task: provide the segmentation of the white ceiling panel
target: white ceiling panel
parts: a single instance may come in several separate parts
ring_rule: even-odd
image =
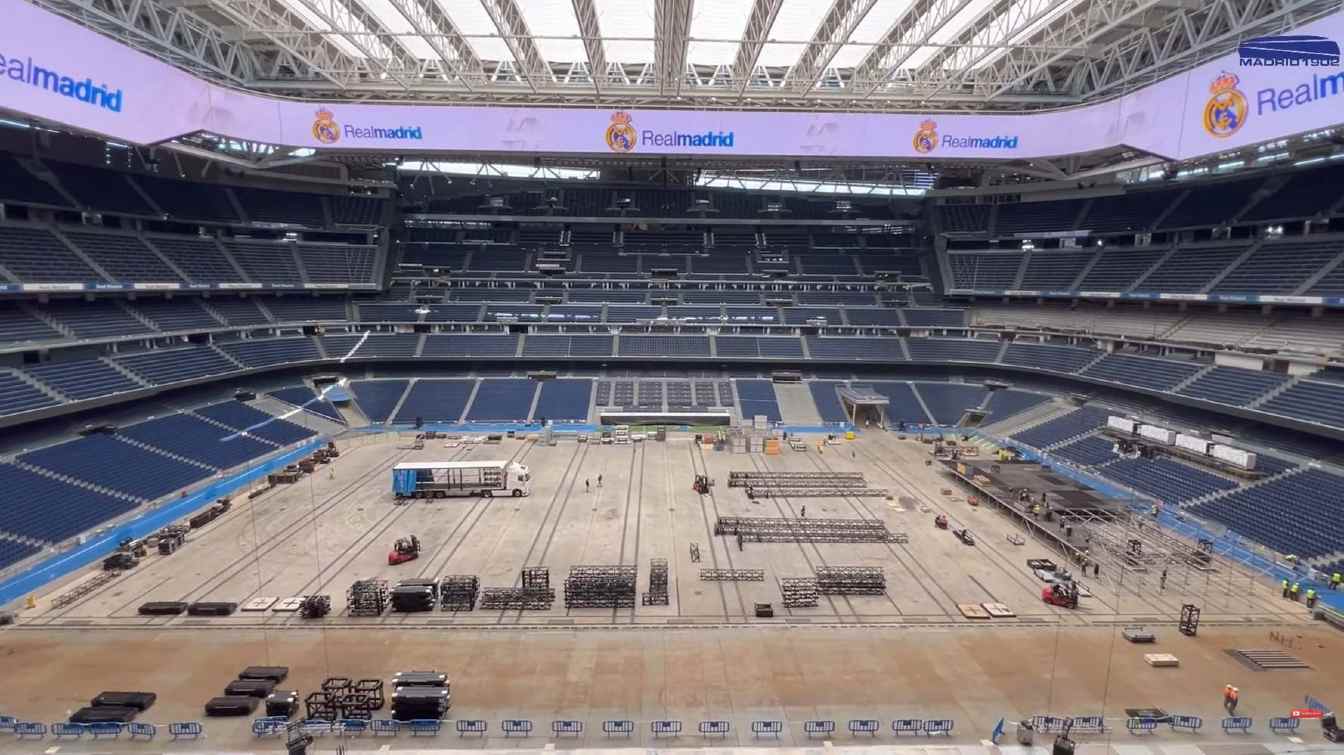
[[[607,59],[614,62],[631,63],[651,62],[654,57],[654,0],[595,0],[599,26],[602,30]]]
[[[513,61],[513,56],[504,40],[498,36],[498,31],[483,5],[477,0],[435,0],[450,18],[461,34],[467,37],[467,41],[480,59],[496,61]]]
[[[688,45],[688,61],[695,64],[711,65],[730,64],[734,59],[739,43],[731,40],[740,40],[745,32],[753,0],[703,0],[693,5],[690,33],[692,40]]]
[[[912,3],[912,0],[878,0],[851,35],[848,43],[838,51],[830,64],[835,67],[851,67],[858,64],[871,48],[906,11]]]
[[[549,61],[569,62],[586,60],[586,53],[571,0],[519,0],[518,5],[531,33],[535,38],[535,43],[542,57]]]

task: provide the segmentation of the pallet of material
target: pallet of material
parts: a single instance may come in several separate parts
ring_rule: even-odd
[[[240,610],[247,612],[259,612],[268,610],[280,599],[275,596],[260,596],[249,600],[240,607]]]
[[[968,619],[983,619],[987,620],[991,618],[991,614],[979,604],[966,604],[958,603],[957,607],[961,614]]]
[[[300,608],[304,600],[304,596],[294,596],[281,599],[271,607],[272,612],[297,612]]]
[[[993,618],[1011,618],[1017,616],[1007,605],[1000,603],[991,603],[987,602],[981,604],[985,611]]]
[[[248,716],[259,706],[260,698],[248,696],[220,696],[212,698],[204,705],[205,715],[214,717],[235,716]]]
[[[439,672],[431,671],[408,671],[395,673],[392,680],[393,687],[397,689],[408,687],[445,687],[449,686],[447,675]]]
[[[203,601],[190,604],[187,610],[188,614],[194,616],[231,616],[237,609],[237,604],[230,602],[209,602]]]
[[[90,707],[131,707],[143,712],[153,705],[157,698],[157,694],[150,692],[122,691],[104,691],[90,701]]]
[[[1145,654],[1144,659],[1147,664],[1154,667],[1179,667],[1179,660],[1177,656],[1171,654],[1161,653],[1155,653],[1153,654]]]
[[[229,683],[224,692],[224,696],[246,696],[264,699],[274,690],[276,682],[263,679],[239,679]]]
[[[86,707],[78,709],[69,717],[69,722],[77,724],[112,723],[128,723],[134,720],[139,712],[137,708],[125,706],[109,706],[105,707]]]
[[[1128,641],[1135,644],[1146,643],[1144,644],[1156,642],[1155,634],[1143,627],[1135,626],[1122,628],[1122,637]]]
[[[179,615],[188,610],[189,604],[185,602],[173,601],[152,601],[141,604],[138,610],[138,615],[155,616],[174,616]]]
[[[280,682],[287,678],[289,668],[280,666],[249,666],[239,673],[238,678],[249,680],[267,680],[276,683]]]

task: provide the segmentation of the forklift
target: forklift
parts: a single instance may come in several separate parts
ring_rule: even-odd
[[[700,495],[708,495],[713,482],[707,475],[696,475],[693,484],[693,490]]]
[[[1046,604],[1073,609],[1078,608],[1079,598],[1079,589],[1075,581],[1051,583],[1042,589],[1042,599]]]
[[[418,558],[421,548],[420,542],[414,534],[408,537],[397,539],[388,555],[388,565],[395,565],[411,561]]]
[[[941,529],[948,529],[948,519],[946,515],[942,514],[938,514],[935,518],[934,523],[936,528]]]

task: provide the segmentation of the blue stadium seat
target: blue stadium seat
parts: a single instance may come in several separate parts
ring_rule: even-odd
[[[393,421],[397,423],[408,424],[419,418],[427,422],[457,422],[461,417],[472,391],[476,384],[476,380],[455,380],[421,379],[413,383]]]
[[[559,422],[587,422],[589,418],[588,414],[594,381],[586,379],[556,379],[541,382],[540,394],[532,418],[539,420],[543,418]]]
[[[1091,362],[1102,356],[1102,352],[1095,349],[1064,345],[1014,342],[1009,344],[1002,358],[1002,363],[1056,372],[1076,372]]]
[[[1020,432],[1011,437],[1016,440],[1030,446],[1042,449],[1046,449],[1092,431],[1105,424],[1110,413],[1105,410],[1083,407]]]
[[[281,446],[289,445],[313,437],[316,433],[310,429],[259,410],[239,401],[228,401],[194,409],[193,413],[240,431],[245,431],[251,436]]]
[[[945,338],[907,338],[906,343],[912,361],[937,362],[966,362],[986,364],[995,362],[1001,345],[999,341]]]
[[[824,422],[845,422],[849,419],[845,412],[836,390],[845,384],[837,381],[808,381],[808,387],[819,415]]]
[[[936,424],[947,426],[956,426],[966,410],[978,408],[985,398],[987,391],[984,386],[952,383],[922,383],[915,383],[914,387],[924,401]]]
[[[306,385],[278,389],[270,391],[267,395],[278,400],[301,408],[305,411],[334,422],[345,424],[344,418],[332,403],[324,398],[319,398],[317,393]]]
[[[1279,373],[1218,366],[1202,375],[1180,390],[1179,394],[1209,401],[1237,406],[1245,406],[1287,381],[1289,377]]]
[[[986,408],[987,414],[986,422],[1000,422],[1008,418],[1031,409],[1050,400],[1048,396],[1010,389],[1000,389],[992,392]]]
[[[373,422],[378,423],[387,422],[393,410],[409,385],[409,380],[370,380],[366,381],[351,381],[350,387],[362,412]]]
[[[144,444],[223,470],[242,465],[275,451],[276,447],[239,434],[232,430],[219,427],[204,420],[187,414],[176,414],[153,419],[120,429],[117,434]]]
[[[212,470],[200,465],[187,463],[131,444],[107,434],[95,434],[24,454],[18,457],[18,461],[140,499],[155,500],[212,475]]]
[[[222,343],[218,344],[219,349],[237,361],[251,368],[315,361],[320,359],[315,340],[311,338],[266,338]]]
[[[71,484],[8,464],[0,464],[0,489],[6,490],[6,502],[0,509],[0,531],[49,542],[57,543],[138,507],[137,501],[115,497]]]
[[[58,401],[22,379],[14,373],[0,372],[0,415],[9,415],[57,405]]]
[[[749,421],[757,415],[764,415],[771,422],[780,422],[782,418],[773,384],[767,380],[737,380],[736,384],[741,414],[744,420]]]
[[[156,350],[114,357],[113,361],[118,365],[132,372],[150,385],[162,385],[237,372],[240,368],[212,346],[195,346],[183,349]]]
[[[1344,427],[1344,386],[1332,383],[1301,380],[1258,407],[1259,411],[1290,417],[1298,420],[1337,427]]]
[[[1092,435],[1081,438],[1076,441],[1057,448],[1050,452],[1053,456],[1067,460],[1082,466],[1093,466],[1106,463],[1120,458],[1114,453],[1113,448],[1115,444],[1112,440],[1101,436]]]
[[[1081,374],[1093,378],[1130,386],[1136,386],[1160,390],[1169,390],[1198,372],[1204,365],[1196,363],[1182,362],[1113,353],[1108,354],[1086,368]]]
[[[526,421],[530,414],[533,400],[538,386],[537,382],[526,379],[483,379],[480,384],[465,417],[466,421]]]

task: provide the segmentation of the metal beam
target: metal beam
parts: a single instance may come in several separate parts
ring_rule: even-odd
[[[121,42],[211,78],[240,85],[251,79],[258,67],[256,57],[251,48],[200,16],[187,7],[144,0],[35,0],[37,5],[103,33]]]
[[[366,69],[362,62],[354,59],[329,41],[325,36],[311,29],[304,18],[286,6],[272,0],[207,0],[209,7],[218,12],[241,28],[248,30],[259,29],[279,51],[273,58],[268,70],[259,71],[257,75],[281,78],[288,74],[292,76],[303,68],[309,77],[324,77],[342,91],[357,80]],[[257,79],[249,84],[256,87]]]
[[[732,79],[740,97],[751,83],[757,61],[784,0],[754,0],[745,31],[737,49],[732,66]]]
[[[961,31],[951,45],[939,49],[920,69],[916,79],[936,82],[925,98],[931,98],[955,82],[959,82],[1000,47],[1005,47],[1022,32],[1041,21],[1060,6],[1059,0],[998,0]],[[1070,6],[1092,0],[1070,0]]]
[[[368,60],[373,62],[383,73],[407,90],[412,89],[411,81],[418,77],[419,65],[414,56],[398,43],[388,43],[385,38],[397,39],[377,19],[355,0],[292,0],[300,3],[330,28],[330,33],[341,37]]]
[[[655,0],[655,62],[659,94],[679,95],[686,75],[686,58],[689,39],[689,29],[694,0]]]
[[[485,81],[485,74],[481,62],[468,42],[435,0],[389,0],[439,57],[444,66],[445,72],[454,76],[469,90]]]
[[[598,18],[593,0],[571,0],[583,42],[587,59],[590,78],[595,92],[600,92],[607,73],[607,65]]]
[[[807,91],[816,87],[834,56],[848,40],[855,29],[875,4],[877,0],[834,0],[820,23],[811,40],[793,67],[789,83],[796,90]]]
[[[851,87],[862,92],[863,97],[869,97],[892,78],[917,50],[926,45],[955,16],[969,4],[972,0],[916,0],[869,51],[855,68],[851,78]]]
[[[988,101],[1009,91],[1039,83],[1053,91],[1054,77],[1041,75],[1049,68],[1068,58],[1085,58],[1091,46],[1167,0],[1117,0],[1113,2],[1100,2],[1072,8],[1062,17],[1055,19],[1026,45],[1002,55],[976,72],[974,78],[978,85],[994,87],[987,95]]]
[[[549,82],[551,78],[549,67],[537,48],[535,42],[518,5],[512,0],[480,0],[514,58],[514,74],[520,74],[531,91],[536,91],[538,81]]]

